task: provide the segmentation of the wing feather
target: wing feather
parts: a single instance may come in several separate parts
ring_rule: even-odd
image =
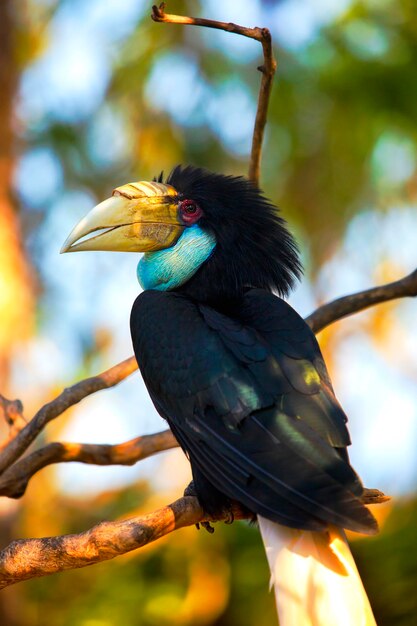
[[[136,300],[131,317],[132,336],[136,354],[146,384],[157,409],[168,421],[192,464],[217,490],[267,518],[298,528],[318,529],[330,523],[362,532],[373,532],[377,525],[361,502],[362,484],[342,453],[350,442],[346,424],[347,418],[336,399],[317,341],[308,326],[285,302],[266,292],[251,289],[232,313],[227,315],[175,293],[145,292]],[[203,507],[205,494],[199,494]]]

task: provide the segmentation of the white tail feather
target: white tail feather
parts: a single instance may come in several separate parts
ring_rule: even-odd
[[[259,526],[264,543],[271,572],[271,587],[274,587],[280,626],[376,626],[375,619],[343,530],[331,526],[327,532],[300,531],[288,528],[258,516]]]

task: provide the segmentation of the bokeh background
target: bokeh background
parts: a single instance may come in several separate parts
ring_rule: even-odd
[[[76,221],[115,187],[131,180],[148,179],[182,161],[229,173],[246,173],[260,76],[255,67],[262,61],[259,43],[234,35],[195,28],[156,24],[149,19],[149,0],[1,0],[0,9],[0,392],[23,400],[27,417],[69,384],[108,367],[131,354],[128,322],[131,304],[139,289],[135,276],[137,255],[96,253],[59,256],[59,247]],[[403,276],[417,266],[417,4],[411,0],[227,0],[171,1],[167,10],[271,28],[279,66],[270,109],[263,160],[262,187],[282,209],[301,245],[306,273],[290,301],[304,316],[329,299]],[[374,539],[353,538],[352,544],[380,626],[411,626],[417,623],[417,349],[416,302],[405,300],[380,306],[335,324],[319,336],[340,399],[350,417],[353,463],[368,487],[378,487],[394,497],[376,511],[382,530]],[[242,523],[218,527],[213,536],[187,528],[140,551],[101,565],[20,584],[0,595],[0,623],[5,626],[204,626],[265,626],[275,623],[273,600],[268,591],[268,573],[257,530]],[[23,500],[0,502],[1,545],[16,538],[82,531],[99,520],[148,511],[179,496],[189,477],[188,465],[177,449],[128,468],[98,468],[75,464],[45,469],[33,478]],[[49,426],[41,442],[57,440],[114,443],[164,428],[146,394],[138,373],[115,389],[94,395]]]

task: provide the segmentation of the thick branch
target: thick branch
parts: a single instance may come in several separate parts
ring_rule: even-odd
[[[417,270],[400,280],[337,299],[320,307],[309,316],[305,320],[316,334],[322,330],[327,326],[345,317],[361,311],[378,304],[399,298],[406,297],[413,297],[417,296]]]
[[[177,529],[201,522],[205,516],[195,497],[183,497],[172,504],[147,515],[114,522],[103,522],[87,531],[77,534],[14,541],[0,553],[0,588],[28,579],[47,575],[66,570],[84,567],[107,560],[141,547],[162,537]]]
[[[52,464],[66,462],[79,462],[98,465],[132,465],[141,460],[162,451],[177,447],[178,444],[170,429],[156,434],[142,436],[117,445],[68,443],[60,442],[51,443],[39,449],[17,462],[0,476],[0,496],[6,496],[12,498],[19,498],[24,494],[31,477],[41,469]]]
[[[137,369],[137,364],[134,356],[120,363],[99,375],[84,380],[66,389],[55,399],[41,408],[32,419],[7,446],[0,455],[0,474],[6,470],[28,447],[46,425],[51,421],[63,413],[67,409],[81,401],[85,397],[100,390],[109,388],[117,384],[131,374]]]
[[[250,28],[231,23],[211,20],[209,19],[175,15],[165,13],[165,2],[158,7],[152,6],[152,19],[157,22],[208,27],[244,36],[259,41],[262,45],[264,60],[263,65],[258,68],[262,73],[262,77],[258,99],[257,111],[255,120],[248,176],[255,184],[259,185],[260,173],[260,165],[264,132],[267,120],[267,113],[272,84],[277,65],[273,55],[270,31],[266,28]]]
[[[169,505],[149,514],[115,522],[103,522],[84,532],[77,534],[14,541],[0,553],[0,589],[27,579],[44,576],[66,570],[80,568],[111,559],[146,545],[180,528],[208,521],[220,521],[224,518],[208,518],[195,497],[186,496]],[[385,496],[376,490],[366,490],[371,494],[369,500],[373,503],[379,503],[388,500]],[[249,516],[236,505],[233,510],[234,519],[245,519]]]

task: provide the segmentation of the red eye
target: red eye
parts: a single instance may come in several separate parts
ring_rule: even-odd
[[[183,221],[187,224],[191,224],[197,221],[201,217],[203,213],[201,209],[197,203],[192,200],[186,199],[180,203],[180,214]]]

